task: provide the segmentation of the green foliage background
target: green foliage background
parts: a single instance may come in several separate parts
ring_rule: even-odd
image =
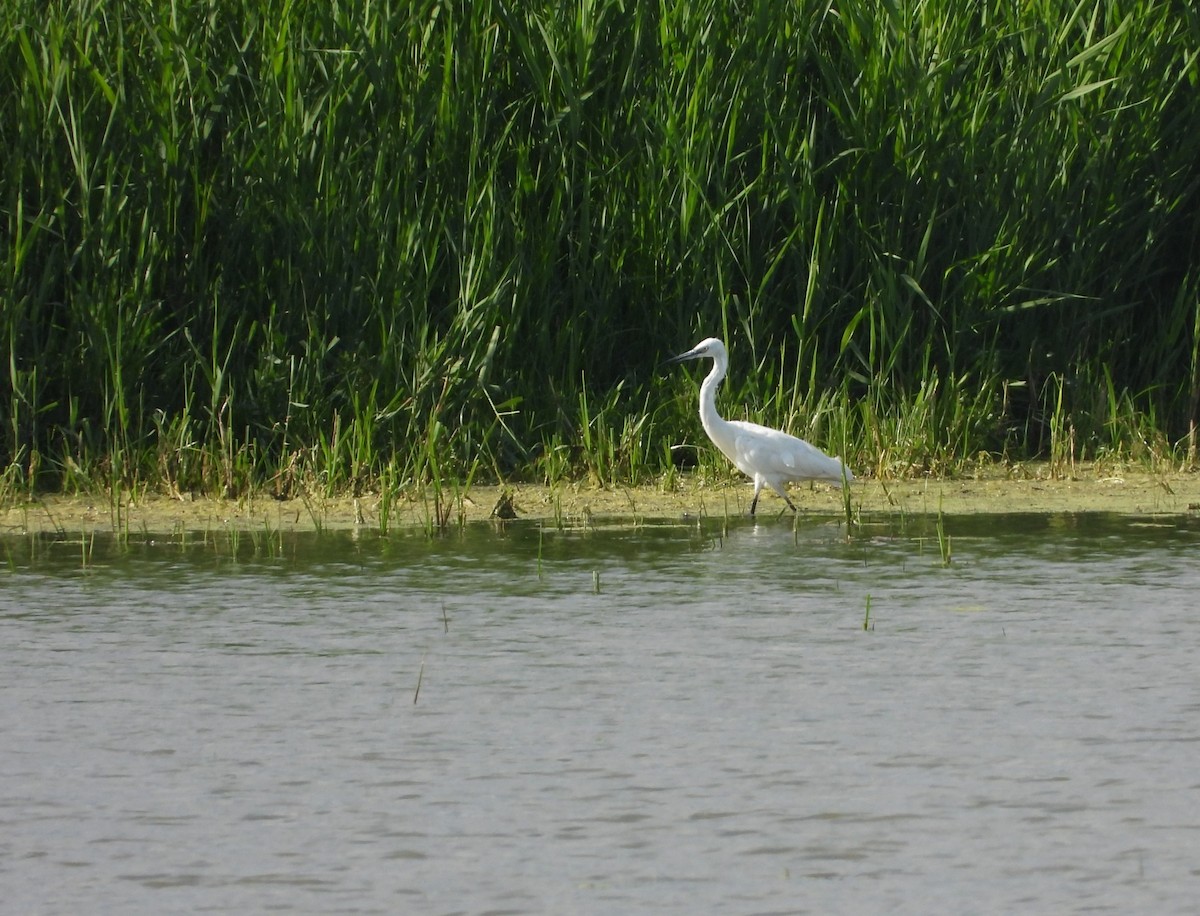
[[[953,470],[977,455],[1183,456],[1200,400],[1200,20],[1191,3],[1136,0],[1002,3],[697,0],[682,3],[317,0],[10,0],[0,14],[0,262],[0,466],[9,485],[73,488],[104,482],[239,491],[269,483],[283,493],[311,480],[331,490],[475,474],[639,480],[669,467],[669,444],[700,441],[692,376],[658,369],[661,359],[711,334],[727,339],[735,361],[722,406],[807,436],[871,474]]]

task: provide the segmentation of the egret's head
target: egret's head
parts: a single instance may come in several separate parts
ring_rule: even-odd
[[[691,349],[668,360],[668,364],[707,357],[719,361],[725,361],[727,357],[727,351],[722,341],[714,336],[702,341]]]

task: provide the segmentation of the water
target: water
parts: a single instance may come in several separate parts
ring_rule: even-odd
[[[420,535],[272,537],[2,541],[0,584],[0,891],[6,912],[558,913],[1193,912],[1200,889],[1200,692],[1196,677],[1200,526],[1195,519],[1137,522],[1101,516],[948,519],[954,562],[943,568],[933,526],[921,520],[879,523],[852,542],[829,521],[683,522],[572,529],[478,526],[432,542]]]

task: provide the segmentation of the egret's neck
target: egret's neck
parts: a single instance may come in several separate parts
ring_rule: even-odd
[[[713,367],[702,383],[700,391],[700,415],[702,424],[707,434],[715,440],[720,438],[719,432],[726,426],[726,421],[718,414],[715,401],[717,388],[726,375],[727,366],[723,359],[714,359]]]

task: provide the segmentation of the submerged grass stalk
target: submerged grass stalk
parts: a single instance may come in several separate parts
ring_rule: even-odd
[[[414,691],[413,700],[413,705],[416,705],[419,697],[423,679],[423,673],[425,665],[425,656],[423,655],[421,659],[416,686]]]
[[[539,524],[538,531],[538,544],[536,562],[536,569],[539,582],[544,580],[543,563],[543,548],[544,526]]]
[[[943,567],[949,567],[952,562],[952,547],[951,538],[945,531],[943,515],[939,504],[936,527],[941,563]]]

